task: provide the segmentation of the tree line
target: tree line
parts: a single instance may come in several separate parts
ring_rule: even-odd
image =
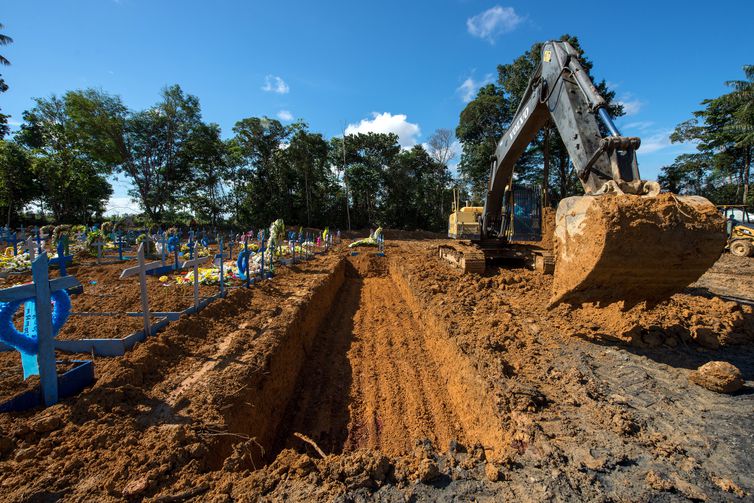
[[[692,118],[678,125],[670,137],[671,143],[692,142],[696,145],[693,152],[680,155],[670,165],[663,167],[659,180],[663,187],[675,193],[701,195],[718,204],[738,204],[751,205],[754,201],[750,189],[750,175],[754,146],[754,65],[744,65],[744,79],[725,82],[730,91],[715,98],[704,100],[701,104],[703,108],[693,113]]]
[[[401,150],[396,134],[361,133],[328,139],[299,121],[287,125],[267,117],[250,117],[236,121],[231,138],[223,139],[219,125],[202,121],[199,99],[175,85],[164,88],[158,103],[144,110],[130,110],[119,97],[94,89],[70,91],[61,96],[35,99],[35,107],[23,113],[23,124],[12,138],[0,140],[0,208],[11,225],[29,204],[35,204],[56,223],[92,222],[101,218],[113,190],[108,177],[119,177],[131,183],[130,195],[139,205],[145,223],[167,223],[192,221],[214,225],[263,226],[277,218],[307,226],[365,227],[376,224],[398,228],[442,230],[446,222],[451,183],[447,154],[453,139],[447,130],[439,130],[426,145]]]
[[[441,230],[446,226],[452,184],[448,164],[452,158],[453,133],[440,128],[425,144],[402,150],[396,134],[360,133],[327,139],[300,120],[288,125],[268,117],[248,117],[236,121],[230,138],[223,138],[219,125],[203,121],[199,99],[175,85],[164,87],[158,102],[143,110],[131,110],[121,98],[99,89],[72,90],[60,95],[34,99],[34,107],[24,112],[20,129],[11,135],[6,116],[0,112],[0,211],[7,225],[19,225],[31,204],[43,218],[56,223],[92,223],[101,219],[113,191],[110,180],[125,180],[132,188],[128,195],[138,204],[144,224],[203,223],[212,225],[265,226],[278,217],[297,225],[357,228],[380,225],[397,228]],[[12,43],[12,38],[0,33],[0,46]],[[0,93],[8,89],[0,76]],[[0,65],[11,64],[0,55]]]

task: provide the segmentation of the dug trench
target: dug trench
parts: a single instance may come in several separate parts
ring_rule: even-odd
[[[505,430],[480,377],[432,316],[421,309],[400,272],[384,257],[368,254],[344,258],[303,307],[270,357],[267,377],[238,396],[238,401],[224,410],[224,428],[251,439],[244,458],[250,469],[271,462],[286,448],[316,456],[352,452],[361,449],[375,450],[392,457],[410,454],[418,444],[428,443],[436,453],[463,446],[482,448],[488,460],[500,457],[507,442]],[[221,437],[216,440],[214,467],[218,468],[238,445],[238,438]]]
[[[525,269],[492,269],[483,276],[465,275],[442,264],[434,242],[410,240],[387,244],[387,258],[348,255],[341,249],[278,271],[274,280],[235,290],[198,313],[181,318],[122,357],[96,360],[97,382],[93,387],[52,407],[21,414],[0,414],[0,500],[155,501],[205,500],[218,501],[373,499],[393,501],[450,499],[619,501],[738,500],[754,493],[750,479],[754,398],[754,309],[696,292],[712,286],[709,280],[655,308],[587,305],[547,309],[553,279]],[[749,387],[734,395],[719,395],[689,382],[690,371],[710,360],[730,361],[740,368]]]

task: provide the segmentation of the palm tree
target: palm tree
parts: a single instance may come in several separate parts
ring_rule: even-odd
[[[744,153],[744,188],[743,203],[747,205],[749,175],[754,151],[754,65],[745,65],[743,69],[745,76],[744,80],[727,81],[726,85],[734,90],[721,98],[734,107],[733,120],[728,129],[735,134],[736,146],[742,148]]]
[[[738,146],[750,146],[754,145],[754,65],[745,65],[743,68],[746,79],[730,81],[726,82],[726,85],[733,88],[733,92],[728,95],[730,102],[736,105],[735,121],[730,127],[739,135]]]
[[[10,37],[1,33],[0,34],[0,45],[7,45],[13,42],[13,39]],[[0,55],[0,65],[7,66],[11,64],[4,56]],[[4,24],[0,23],[0,30],[4,29]]]

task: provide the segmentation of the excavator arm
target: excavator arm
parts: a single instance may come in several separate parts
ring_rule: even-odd
[[[516,162],[548,121],[552,121],[559,132],[586,194],[595,194],[617,189],[625,193],[636,194],[659,193],[659,186],[654,182],[640,180],[635,151],[640,147],[640,138],[621,136],[607,112],[607,103],[599,93],[581,64],[575,49],[566,41],[552,41],[544,44],[541,62],[532,77],[508,130],[499,141],[491,165],[491,171],[484,209],[482,231],[487,238],[502,235],[502,213],[504,192],[511,183]],[[602,121],[610,134],[605,138],[601,133],[597,120]]]
[[[621,136],[607,112],[605,100],[599,93],[579,60],[577,52],[567,41],[551,41],[544,44],[540,63],[533,75],[510,126],[498,143],[491,165],[491,172],[480,224],[481,239],[505,238],[504,203],[506,191],[512,188],[515,165],[529,144],[549,120],[553,122],[564,143],[576,173],[584,188],[585,196],[564,198],[559,204],[556,216],[556,259],[552,303],[660,301],[681,290],[700,277],[719,257],[725,244],[724,223],[713,204],[701,197],[661,194],[657,182],[640,180],[636,154],[641,142],[639,138]],[[602,122],[608,135],[602,136],[598,121]]]

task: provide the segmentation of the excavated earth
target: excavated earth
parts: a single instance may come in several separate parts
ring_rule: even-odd
[[[121,358],[96,358],[97,380],[93,387],[46,410],[0,415],[0,496],[4,501],[259,501],[300,500],[679,501],[746,501],[754,495],[754,392],[754,317],[746,291],[736,292],[734,277],[751,270],[750,259],[723,258],[698,283],[658,305],[559,306],[548,310],[552,278],[516,266],[492,267],[484,276],[459,274],[436,257],[437,240],[390,241],[384,258],[363,249],[357,256],[341,249],[279,272],[276,277],[249,290],[239,289],[194,315],[183,317]],[[747,384],[734,395],[716,394],[688,381],[692,371],[708,361],[726,361],[738,366]]]

